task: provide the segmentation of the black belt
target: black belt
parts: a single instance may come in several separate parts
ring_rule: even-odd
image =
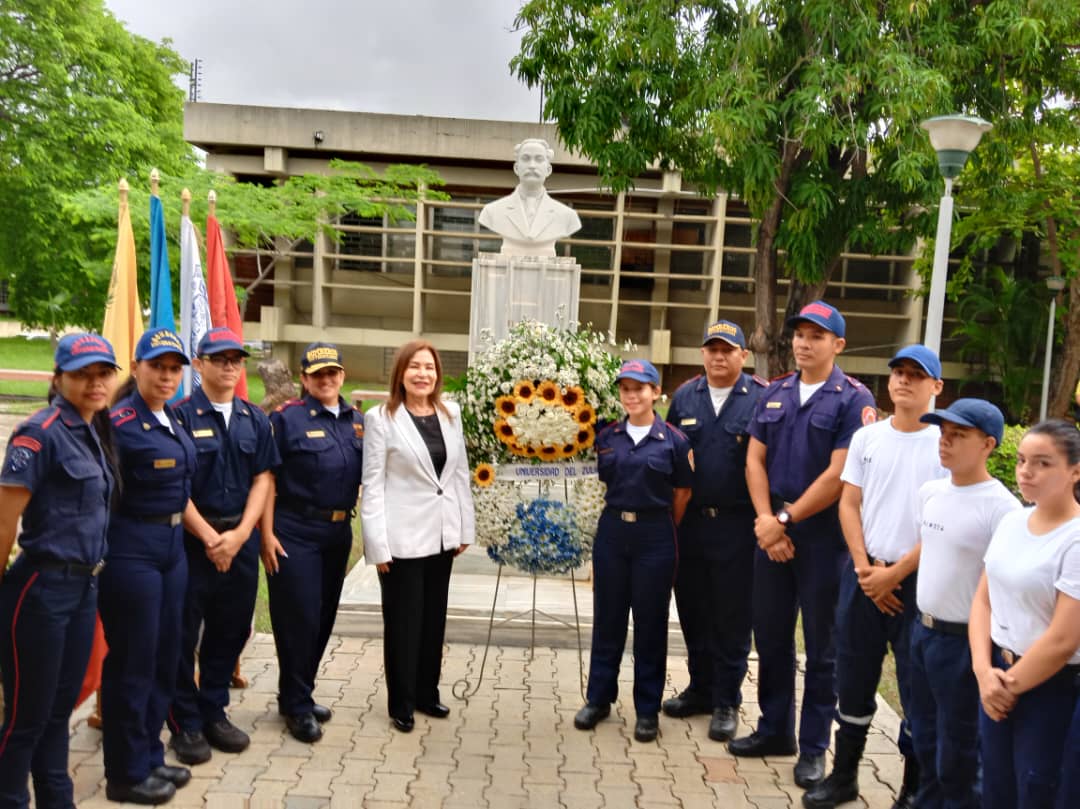
[[[122,512],[123,516],[137,521],[154,524],[167,525],[174,528],[182,523],[183,512],[179,512],[164,514],[139,514],[127,512]]]
[[[621,510],[614,507],[609,506],[604,509],[624,522],[631,523],[650,518],[656,519],[670,514],[670,510],[666,508],[658,509],[650,509],[634,511]]]
[[[242,520],[243,515],[239,514],[231,516],[202,515],[205,520],[216,532],[221,532],[235,528],[239,525]]]
[[[345,522],[351,517],[353,509],[349,508],[337,509],[321,509],[303,505],[294,500],[279,500],[279,505],[283,508],[307,519],[328,522]]]
[[[105,560],[101,560],[93,564],[75,563],[70,563],[58,561],[30,561],[29,563],[34,567],[43,571],[52,571],[63,572],[70,575],[97,577],[106,565]]]
[[[968,624],[964,623],[944,621],[924,612],[920,614],[919,621],[923,626],[943,633],[960,636],[968,636]]]
[[[1009,649],[1000,646],[995,643],[993,647],[1000,655],[1002,659],[1010,668],[1021,660],[1022,656]],[[1080,664],[1066,664],[1055,676],[1063,675],[1069,677],[1080,675]]]
[[[873,566],[886,567],[892,566],[896,562],[890,562],[883,559],[873,557],[868,554],[868,559],[869,563]]]

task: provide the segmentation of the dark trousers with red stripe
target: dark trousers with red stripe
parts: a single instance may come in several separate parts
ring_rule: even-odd
[[[5,703],[5,720],[0,732],[0,807],[24,807],[29,806],[28,777],[32,776],[37,808],[73,807],[73,789],[68,770],[69,720],[77,699],[90,654],[93,637],[97,599],[97,579],[89,576],[39,568],[21,556],[5,575],[0,587],[0,662]]]
[[[594,617],[587,701],[596,705],[608,705],[616,700],[618,692],[617,679],[627,636],[629,613],[633,613],[634,635],[633,643],[634,671],[633,701],[638,716],[656,716],[659,712],[666,675],[668,612],[677,560],[675,528],[669,513],[641,516],[636,523],[623,522],[616,511],[605,509],[600,518],[593,553],[594,583]]]

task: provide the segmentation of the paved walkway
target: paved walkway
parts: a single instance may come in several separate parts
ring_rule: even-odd
[[[333,637],[319,678],[316,697],[335,711],[320,743],[308,746],[290,738],[276,712],[276,661],[271,636],[257,635],[246,649],[242,669],[251,680],[250,688],[233,692],[232,719],[252,735],[252,746],[239,756],[215,752],[213,760],[193,769],[194,779],[169,806],[204,806],[212,809],[354,807],[373,809],[595,808],[707,807],[773,809],[798,805],[801,792],[792,782],[793,757],[738,761],[706,736],[707,716],[682,721],[661,717],[661,739],[644,745],[632,740],[633,712],[625,701],[591,734],[574,730],[571,717],[581,704],[576,650],[537,648],[534,658],[522,647],[492,647],[484,682],[467,704],[450,697],[450,684],[478,668],[483,646],[452,643],[446,653],[443,696],[453,713],[446,721],[418,716],[413,734],[394,733],[386,718],[381,639]],[[900,780],[900,760],[893,742],[897,728],[896,715],[882,703],[874,723],[860,777],[864,806],[888,809]],[[117,806],[105,800],[100,733],[86,726],[84,707],[74,719],[71,756],[78,807],[88,809]],[[669,669],[678,684],[685,679],[685,659],[672,656]],[[629,696],[630,658],[623,665],[622,694]],[[743,705],[743,725],[756,717],[756,704]],[[750,697],[755,691],[750,683],[744,691]]]

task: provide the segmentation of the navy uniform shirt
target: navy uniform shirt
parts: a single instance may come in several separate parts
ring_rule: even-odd
[[[874,398],[863,385],[834,366],[827,381],[800,407],[799,374],[790,374],[772,382],[759,400],[750,429],[750,435],[766,445],[766,463],[770,492],[788,502],[795,502],[829,465],[833,451],[847,448],[855,431],[865,423],[876,421]]]
[[[192,477],[195,471],[196,455],[193,443],[175,412],[166,403],[164,410],[172,426],[172,431],[160,423],[136,390],[120,402],[110,415],[118,447],[123,485],[122,500],[119,511],[126,514],[155,516],[183,512],[190,498]]]
[[[192,498],[201,515],[211,518],[240,516],[244,512],[253,479],[261,473],[275,468],[280,462],[269,419],[262,411],[245,400],[234,397],[230,421],[226,427],[224,416],[213,407],[201,386],[175,408],[195,446],[197,457],[197,470],[192,482]]]
[[[62,396],[57,396],[51,405],[39,411],[17,427],[8,444],[0,479],[0,484],[27,488],[33,494],[23,514],[18,542],[28,559],[93,565],[105,557],[109,502],[114,484],[113,475],[106,461],[97,433]]]
[[[639,511],[671,508],[673,501],[673,490],[677,488],[691,488],[693,481],[693,463],[690,444],[685,435],[661,419],[658,415],[654,415],[654,422],[649,434],[636,445],[626,430],[626,419],[609,425],[598,434],[595,442],[599,478],[607,485],[605,500],[609,507],[620,510]]]
[[[694,451],[695,468],[691,506],[699,508],[714,507],[750,506],[750,501],[746,485],[745,469],[749,427],[755,407],[767,384],[758,377],[743,373],[735,383],[719,414],[715,412],[706,376],[700,375],[686,382],[675,391],[666,419],[686,435]]]
[[[362,471],[363,414],[339,398],[340,412],[336,417],[315,398],[307,394],[301,399],[291,400],[278,407],[270,417],[281,462],[275,473],[278,505],[288,508],[304,507],[335,510],[350,510],[356,506]]]

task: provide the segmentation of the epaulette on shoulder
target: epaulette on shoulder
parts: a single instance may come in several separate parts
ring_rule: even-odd
[[[60,415],[60,408],[57,406],[52,406],[52,411],[41,423],[41,429],[46,430],[57,420]]]
[[[119,426],[136,418],[136,412],[134,408],[130,407],[114,409],[110,414],[110,418],[114,426]]]
[[[695,375],[689,379],[685,381],[677,387],[675,393],[677,393],[688,386],[693,384],[700,380],[703,375],[699,373]]]
[[[845,374],[845,377],[850,384],[857,389],[865,387],[861,381],[856,378],[849,375]]]
[[[52,423],[56,418],[60,411],[58,406],[54,405],[49,405],[36,411],[17,425],[16,430],[26,427],[36,426],[42,429],[46,429],[45,422]]]
[[[769,381],[762,377],[756,374],[752,374],[751,378],[754,383],[762,387],[766,387],[769,385]]]
[[[665,423],[670,432],[684,439],[685,440],[689,440],[685,433],[673,424],[669,422],[665,421]]]
[[[791,372],[784,373],[770,379],[769,384],[774,383],[795,375],[796,371],[789,371]]]
[[[293,398],[281,404],[275,408],[275,412],[282,412],[287,409],[293,407],[303,404],[302,400],[298,398]]]
[[[187,404],[191,399],[191,395],[186,396],[176,403],[173,407],[176,407]]]
[[[613,428],[620,423],[620,420],[616,420],[608,422],[601,427],[596,433],[596,437],[597,439],[602,435]]]

